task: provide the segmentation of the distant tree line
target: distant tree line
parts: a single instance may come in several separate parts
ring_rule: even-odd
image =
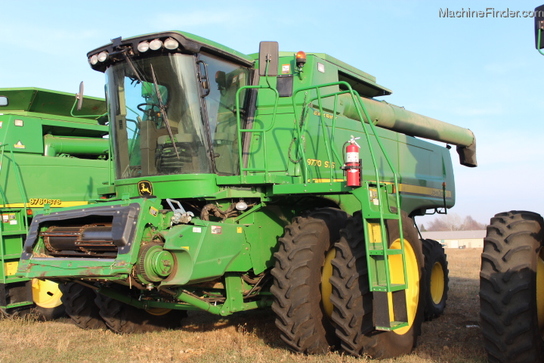
[[[420,231],[450,231],[473,230],[486,230],[486,225],[477,221],[471,216],[462,217],[456,214],[446,214],[448,215],[443,215],[426,224],[426,225],[420,224]]]

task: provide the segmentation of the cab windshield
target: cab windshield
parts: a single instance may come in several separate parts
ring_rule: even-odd
[[[147,176],[177,174],[215,173],[222,175],[235,175],[238,169],[238,148],[234,97],[239,87],[246,85],[248,70],[210,56],[196,56],[176,53],[141,59],[126,58],[126,62],[115,64],[107,70],[107,91],[111,117],[117,175],[120,179]]]

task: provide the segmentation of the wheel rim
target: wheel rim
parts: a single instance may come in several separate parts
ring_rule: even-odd
[[[393,332],[400,335],[406,334],[411,328],[416,316],[419,304],[419,285],[420,281],[418,261],[415,253],[411,245],[408,241],[404,240],[404,248],[406,264],[406,272],[407,276],[406,281],[408,287],[405,291],[406,297],[406,304],[408,320],[408,326],[394,330]],[[402,259],[402,255],[391,255],[389,259],[391,275],[391,282],[394,284],[403,284],[405,280],[404,275]],[[389,247],[392,249],[401,249],[401,242],[399,238]],[[390,316],[393,316],[392,305],[392,296],[389,292],[390,304]]]
[[[62,303],[61,299],[62,293],[59,289],[58,284],[52,281],[46,280],[32,279],[32,294],[34,303],[38,306],[42,308],[54,308],[60,306]]]
[[[145,310],[148,313],[155,316],[162,316],[167,314],[173,309],[163,308],[149,308]]]
[[[539,326],[541,333],[544,339],[544,262],[543,257],[541,252],[537,259],[536,284],[537,311],[538,321]]]
[[[326,315],[331,318],[333,310],[333,305],[330,299],[332,292],[332,284],[330,283],[330,279],[333,273],[333,268],[331,262],[335,256],[335,250],[333,247],[326,255],[324,263],[322,270],[321,281],[321,295],[323,308]]]
[[[438,261],[433,266],[431,271],[430,284],[430,291],[432,300],[435,304],[439,304],[443,298],[445,286],[444,281],[444,274],[442,266]]]

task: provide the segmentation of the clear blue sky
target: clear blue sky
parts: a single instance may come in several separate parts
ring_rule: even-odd
[[[541,112],[544,107],[544,58],[534,49],[533,18],[492,16],[495,11],[531,11],[544,1],[402,1],[290,1],[124,1],[14,1],[0,0],[2,17],[0,24],[0,87],[39,87],[76,93],[80,81],[84,80],[87,95],[103,97],[103,74],[90,70],[85,54],[119,36],[125,37],[162,30],[184,30],[216,41],[245,53],[256,53],[261,40],[279,40],[281,50],[327,53],[377,77],[378,83],[393,90],[387,101],[416,112],[471,129],[477,136],[479,167],[471,169],[459,166],[454,152],[458,204],[450,211],[463,216],[470,215],[484,224],[497,212],[513,209],[527,209],[544,213],[544,193],[540,188],[544,173],[543,152],[544,122]],[[486,17],[439,17],[447,10],[452,11],[482,11],[490,14]]]

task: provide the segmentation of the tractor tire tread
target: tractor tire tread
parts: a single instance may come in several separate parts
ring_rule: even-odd
[[[536,293],[536,270],[544,234],[544,220],[539,214],[525,211],[511,211],[497,214],[492,218],[488,227],[481,259],[480,288],[480,316],[485,348],[490,362],[517,362],[540,361],[544,359],[543,344],[538,325]]]
[[[437,241],[429,239],[422,239],[423,252],[425,261],[424,274],[424,282],[427,288],[427,292],[425,299],[424,317],[425,321],[430,321],[441,316],[444,312],[446,305],[448,292],[449,274],[447,258],[444,249],[441,244]],[[438,303],[433,300],[431,293],[431,288],[432,272],[433,268],[436,263],[440,264],[444,278],[443,282],[444,290],[441,298]]]
[[[62,293],[61,301],[62,301],[65,311],[75,325],[84,329],[107,329],[106,324],[100,316],[98,308],[94,302],[96,293],[90,288],[74,282],[63,283],[58,285]]]
[[[182,310],[171,310],[167,313],[163,315],[154,315],[146,312],[145,310],[139,309],[107,296],[101,294],[97,294],[95,300],[96,305],[99,307],[100,315],[109,329],[118,334],[125,334],[155,332],[170,329],[175,329],[181,327],[181,320],[187,316],[187,312]]]
[[[373,323],[372,307],[372,292],[370,291],[364,234],[361,213],[357,212],[348,222],[342,233],[341,239],[335,244],[336,255],[332,262],[333,268],[333,275],[330,280],[333,287],[333,293],[331,298],[334,308],[332,319],[336,327],[336,333],[341,341],[341,348],[347,353],[357,357],[365,355],[375,359],[391,358],[410,353],[417,343],[417,338],[421,333],[421,325],[423,318],[423,301],[422,297],[426,292],[421,282],[423,271],[423,255],[420,241],[417,237],[417,231],[411,219],[404,215],[402,221],[405,240],[410,242],[416,255],[419,273],[419,298],[417,308],[411,328],[403,335],[396,334],[395,331],[384,332],[375,330]],[[390,237],[399,235],[398,223],[388,221],[388,233]]]
[[[274,255],[276,261],[271,273],[274,278],[274,282],[270,290],[275,298],[271,308],[276,315],[275,323],[280,332],[281,339],[295,352],[306,354],[320,354],[328,352],[336,342],[332,326],[322,311],[320,289],[321,270],[327,252],[331,248],[330,244],[339,238],[339,232],[347,219],[347,214],[339,209],[331,208],[321,208],[294,218],[292,222],[284,228],[285,233],[279,240],[279,249]]]

